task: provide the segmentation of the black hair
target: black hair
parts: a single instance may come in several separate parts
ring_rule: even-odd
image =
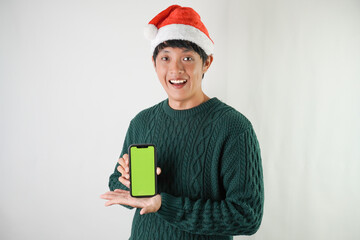
[[[158,54],[161,50],[167,47],[171,47],[176,48],[174,47],[190,50],[192,50],[199,54],[203,62],[203,65],[207,60],[208,56],[203,49],[196,44],[192,42],[185,40],[167,40],[167,41],[160,43],[155,49],[153,53],[153,57],[154,61],[155,61]]]

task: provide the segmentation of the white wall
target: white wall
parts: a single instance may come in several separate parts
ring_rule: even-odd
[[[105,208],[99,195],[107,190],[108,177],[115,165],[129,121],[139,111],[160,101],[166,97],[157,79],[150,60],[149,44],[141,32],[144,26],[156,13],[170,5],[173,1],[73,1],[11,1],[1,0],[0,8],[0,239],[128,239],[133,212],[119,207]],[[204,88],[211,97],[216,96],[235,107],[249,118],[255,127],[262,151],[265,183],[265,209],[263,223],[258,233],[251,237],[237,237],[244,239],[360,239],[359,185],[360,181],[360,96],[360,2],[347,0],[317,1],[254,0],[250,1],[199,1],[179,4],[192,7],[199,12],[215,42],[216,47],[214,63],[204,79]]]
[[[253,121],[260,139],[265,176],[265,209],[263,225],[258,235],[253,239],[360,239],[360,211],[358,205],[360,199],[360,105],[360,1],[293,1],[284,0],[280,1],[230,1],[229,26],[237,29],[230,41],[233,57],[228,65],[229,79],[227,95],[228,102],[246,113]]]

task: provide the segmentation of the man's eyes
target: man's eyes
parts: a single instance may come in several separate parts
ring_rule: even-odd
[[[184,57],[183,60],[186,61],[191,61],[194,59],[191,57]],[[169,59],[169,57],[161,57],[161,60],[164,61],[168,61]]]

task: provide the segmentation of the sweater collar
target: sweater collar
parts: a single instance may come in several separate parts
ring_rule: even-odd
[[[190,117],[200,112],[207,111],[216,103],[220,101],[215,97],[195,107],[189,109],[181,110],[176,110],[171,108],[168,103],[168,99],[164,100],[162,104],[163,109],[165,112],[167,114],[172,117],[179,118]]]

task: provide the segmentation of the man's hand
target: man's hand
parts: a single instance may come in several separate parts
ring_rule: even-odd
[[[113,190],[99,196],[103,199],[109,200],[105,204],[105,206],[110,206],[114,204],[119,204],[126,205],[137,208],[141,208],[140,215],[148,213],[156,212],[160,209],[161,205],[161,196],[158,194],[153,197],[147,198],[135,198],[131,196],[129,191],[118,189]],[[129,158],[128,154],[124,154],[118,161],[119,165],[117,169],[121,174],[119,180],[122,184],[128,188],[130,188],[130,183],[129,162]],[[158,166],[156,170],[158,176],[161,174],[161,170]]]
[[[119,165],[117,168],[117,169],[121,174],[120,178],[119,176],[119,181],[125,186],[128,188],[130,188],[130,180],[129,165],[129,158],[128,154],[124,154],[118,161]],[[158,166],[156,170],[158,176],[159,175],[161,174],[161,170]]]
[[[131,197],[129,191],[118,189],[113,190],[99,196],[103,199],[109,200],[105,203],[105,206],[110,206],[114,204],[119,204],[131,206],[137,208],[141,208],[140,214],[142,215],[144,214],[156,212],[160,209],[161,205],[161,196],[158,194],[153,197],[147,198],[137,198]]]
[[[128,188],[130,188],[130,182],[129,177],[130,179],[129,166],[129,158],[128,154],[124,154],[118,161],[119,165],[117,168],[117,171],[121,173],[121,176],[119,177],[119,181]]]

